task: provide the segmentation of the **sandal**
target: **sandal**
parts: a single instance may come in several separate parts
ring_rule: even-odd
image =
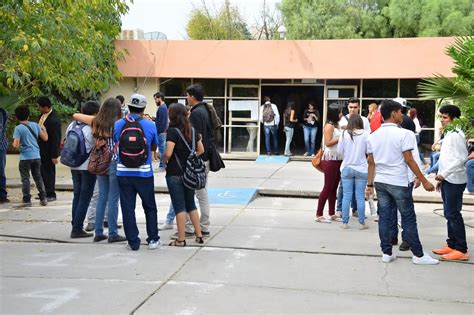
[[[201,237],[196,236],[196,240],[195,238],[196,243],[201,244],[203,244],[204,243],[202,235]]]
[[[335,215],[330,216],[330,220],[335,221],[341,222],[343,221],[342,218],[335,214]]]
[[[321,223],[331,223],[331,220],[328,219],[323,216],[319,216],[321,217],[316,217],[315,221]]]
[[[178,241],[180,240],[175,240],[171,242],[170,241],[169,246],[185,247],[186,245],[186,240]]]

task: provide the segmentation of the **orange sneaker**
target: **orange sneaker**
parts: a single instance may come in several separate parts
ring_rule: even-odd
[[[441,256],[441,260],[452,261],[465,261],[469,260],[469,256],[467,253],[463,253],[459,251],[455,250],[453,250],[449,253]]]
[[[439,255],[443,255],[448,254],[453,251],[453,249],[447,246],[444,247],[440,249],[436,249],[432,250],[433,253]]]

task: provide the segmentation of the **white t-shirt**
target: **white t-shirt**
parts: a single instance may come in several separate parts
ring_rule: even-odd
[[[95,140],[92,135],[92,129],[89,125],[85,125],[82,129],[85,141],[85,144],[86,152],[90,152],[92,148],[93,148],[95,144]],[[71,170],[87,170],[88,168],[89,160],[89,156],[88,158],[84,163],[77,167],[70,167]],[[66,136],[68,132],[72,127],[74,123],[73,121],[68,127],[66,131]]]
[[[280,117],[278,109],[276,105],[272,103],[268,102],[265,103],[265,104],[261,105],[260,110],[260,122],[264,124],[264,126],[271,126],[275,125],[278,126],[280,121]],[[263,110],[265,105],[266,104],[270,104],[274,113],[274,120],[269,122],[263,122]]]
[[[345,129],[348,123],[349,117],[349,113],[341,118],[338,124],[340,129]],[[370,127],[370,123],[368,119],[364,116],[361,116],[363,122],[364,130],[368,131],[370,134],[371,130]]]
[[[393,123],[384,123],[376,131],[369,135],[368,140],[367,153],[372,154],[375,164],[375,177],[374,182],[378,182],[397,186],[408,187],[410,181],[409,179],[408,166],[405,161],[402,153],[408,151],[413,151],[416,146],[416,139],[414,133],[408,130],[399,127]]]
[[[337,146],[337,152],[343,156],[343,161],[340,168],[341,172],[346,166],[356,171],[364,173],[368,173],[368,166],[366,154],[367,152],[367,147],[368,137],[370,133],[364,130],[357,130],[353,135],[353,140],[348,131],[343,131],[340,137]]]

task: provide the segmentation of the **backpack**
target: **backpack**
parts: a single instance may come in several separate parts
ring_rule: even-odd
[[[184,170],[178,158],[175,154],[175,158],[177,162],[179,167],[183,172],[182,178],[184,186],[190,189],[197,190],[205,188],[207,179],[206,166],[202,159],[196,154],[195,147],[196,146],[195,139],[195,131],[192,127],[192,147],[190,147],[180,130],[175,128],[188,149],[190,150],[190,153],[186,160],[186,164]]]
[[[146,163],[148,158],[148,149],[146,143],[146,138],[140,122],[143,118],[134,119],[128,115],[124,118],[125,124],[120,132],[118,147],[120,160],[123,165],[130,168],[136,168]]]
[[[99,175],[108,175],[108,172],[112,156],[112,152],[109,147],[106,139],[101,138],[97,140],[95,145],[92,149],[90,153],[90,158],[88,166],[88,172],[92,174]]]
[[[215,131],[221,128],[222,124],[222,122],[218,116],[216,111],[213,105],[206,103],[205,103],[207,110],[208,110],[211,122],[211,126],[214,131]]]
[[[86,149],[86,141],[83,132],[83,128],[87,125],[82,123],[75,121],[70,129],[67,133],[65,138],[63,150],[61,151],[60,158],[60,162],[64,165],[71,167],[77,167],[83,164],[89,157],[89,153]]]
[[[268,123],[273,121],[275,117],[275,114],[272,108],[272,104],[268,103],[267,103],[262,106],[264,106],[263,111],[263,122]]]

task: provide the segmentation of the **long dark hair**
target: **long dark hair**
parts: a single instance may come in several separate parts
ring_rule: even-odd
[[[192,132],[191,125],[190,121],[188,117],[188,111],[185,105],[178,103],[172,103],[169,108],[169,121],[170,119],[169,126],[171,128],[178,128],[183,134],[185,138],[190,143],[192,139]]]
[[[98,114],[93,120],[91,125],[92,127],[92,133],[94,138],[108,138],[112,137],[113,133],[114,124],[116,120],[120,119],[122,116],[120,101],[115,98],[107,98],[104,102],[100,108]]]
[[[286,108],[283,115],[284,117],[284,124],[285,124],[290,121],[291,116],[291,112],[294,108],[295,102],[293,101],[289,101],[287,104]]]
[[[349,134],[352,140],[353,140],[354,133],[356,130],[360,130],[364,128],[363,123],[363,121],[360,115],[358,114],[354,114],[350,116],[346,129],[346,130]]]
[[[338,125],[339,119],[339,115],[341,112],[342,108],[340,104],[338,103],[332,103],[328,106],[327,119],[327,123],[334,125],[336,128]]]

